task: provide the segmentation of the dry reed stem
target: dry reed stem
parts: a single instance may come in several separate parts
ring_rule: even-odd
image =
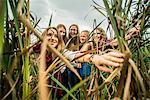
[[[21,10],[23,6],[24,0],[19,0],[18,2],[17,9],[17,13],[20,14],[22,10]]]
[[[97,90],[98,88],[98,83],[97,79],[99,78],[95,77],[94,76],[95,80],[94,84],[95,82],[94,86],[94,90]],[[96,98],[93,100],[99,100],[99,94],[98,96],[99,92],[96,92],[94,96]]]
[[[59,60],[59,62],[57,57],[48,68],[46,71],[46,75],[47,74],[52,71],[55,66],[61,62],[61,60]]]
[[[117,76],[118,72],[120,72],[122,68],[122,66],[120,66],[120,67],[115,69],[104,82],[105,83],[110,83],[111,82],[113,78]]]
[[[130,57],[129,62],[131,65],[140,83],[142,91],[143,91],[145,98],[146,96],[146,89],[143,82],[143,78],[142,78],[140,73],[137,67],[132,59]]]
[[[92,91],[92,87],[94,82],[94,76],[95,76],[94,74],[90,84],[88,94],[87,93],[88,97],[90,95]]]
[[[45,40],[43,41],[40,55],[40,59],[39,72],[39,96],[40,100],[48,100],[48,87],[46,86],[47,82],[46,78],[45,80],[46,74],[45,72],[46,68],[46,61],[45,63],[46,57],[45,58],[46,54],[46,50],[47,44],[47,39],[43,39]]]
[[[129,96],[130,90],[129,91],[131,80],[132,68],[129,64],[128,68],[128,72],[125,86],[124,91],[123,100],[127,100]]]
[[[19,79],[19,76],[18,76],[14,84],[10,86],[12,87],[11,88],[7,93],[1,100],[5,100],[9,94],[13,91]],[[7,80],[10,80],[5,73],[4,76]]]

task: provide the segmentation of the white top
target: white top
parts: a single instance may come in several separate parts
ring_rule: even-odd
[[[71,61],[74,59],[76,54],[80,52],[78,51],[70,51],[66,49],[65,48],[64,53],[63,55]]]

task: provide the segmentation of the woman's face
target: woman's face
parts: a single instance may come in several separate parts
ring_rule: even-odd
[[[56,30],[51,28],[51,30],[50,28],[47,32],[47,36],[58,35],[57,31]]]
[[[80,35],[80,43],[86,43],[84,42],[88,41],[88,33],[86,32],[81,32]]]
[[[55,48],[57,47],[59,42],[58,38],[58,34],[56,30],[54,29],[49,29],[47,33],[48,44]]]
[[[104,36],[100,31],[96,29],[95,31],[94,29],[94,33],[93,37],[94,41],[99,42],[104,38]]]
[[[73,37],[77,35],[78,34],[78,30],[76,26],[71,26],[69,30],[69,33],[71,37]]]
[[[58,34],[62,35],[60,36],[65,36],[66,34],[66,29],[65,31],[64,27],[59,27],[58,30]]]
[[[58,46],[59,41],[57,37],[53,35],[52,37],[47,37],[48,41],[48,44],[55,48]]]

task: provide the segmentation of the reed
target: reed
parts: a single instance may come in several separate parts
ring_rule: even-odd
[[[57,84],[56,88],[60,88],[67,93],[60,99],[65,100],[70,97],[77,100],[79,95],[80,99],[92,100],[94,99],[98,100],[103,99],[121,99],[125,100],[130,99],[146,99],[150,98],[149,93],[150,95],[150,30],[150,0],[138,0],[137,1],[131,0],[103,0],[104,8],[94,0],[92,7],[102,15],[109,21],[108,30],[111,26],[118,42],[118,48],[115,50],[125,53],[125,61],[122,66],[116,68],[108,67],[114,70],[111,74],[99,71],[95,66],[92,66],[92,71],[90,76],[83,80],[82,79],[79,74],[67,59],[58,51],[54,48],[47,45],[46,41],[44,41],[40,34],[41,33],[36,26],[37,26],[41,19],[37,19],[30,11],[30,0],[26,1],[22,0],[0,0],[0,10],[1,8],[0,17],[0,73],[0,77],[1,81],[0,86],[4,91],[0,93],[0,97],[2,100],[9,99],[21,100],[32,99],[41,99],[45,100],[47,99],[51,99],[51,89],[54,84],[48,85],[47,80],[49,77],[51,82]],[[60,70],[59,66],[62,62],[80,79],[80,82],[77,84],[70,90],[66,87],[53,76],[59,70]],[[34,34],[38,39],[38,40],[43,42],[40,57],[41,57],[38,65],[36,61],[34,55],[30,54],[30,49],[37,44],[30,45],[30,34]],[[45,65],[45,52],[47,48],[49,50],[58,56],[52,63],[47,70],[43,69]],[[128,34],[128,30],[133,27],[137,27],[138,25],[140,28],[140,33],[136,37],[133,35],[131,40],[127,41],[124,37]],[[10,11],[14,15],[12,20],[9,19],[10,15]],[[49,25],[51,25],[53,14],[51,14],[50,18]],[[104,20],[98,24],[94,21],[96,27],[94,29],[100,25]],[[91,50],[85,53],[97,52]],[[98,68],[106,67],[107,66],[102,66]],[[48,92],[48,88],[50,88],[50,92]],[[101,52],[106,52],[110,50],[108,50]]]

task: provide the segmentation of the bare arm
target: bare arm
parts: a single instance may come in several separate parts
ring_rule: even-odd
[[[125,40],[129,41],[130,40],[134,37],[137,37],[135,36],[139,35],[140,29],[140,27],[134,27],[130,29],[129,28],[128,32],[125,36]],[[117,46],[118,44],[118,43],[117,39],[112,40],[109,44],[109,45],[113,46]]]
[[[124,61],[124,57],[125,55],[119,52],[111,52],[101,55],[93,54],[95,55],[91,54],[87,54],[77,59],[77,61],[82,62],[91,62],[97,66],[104,65],[114,66],[117,67],[121,65]],[[84,54],[82,53],[78,53],[74,56],[77,57],[78,57]]]
[[[91,48],[91,44],[89,43],[85,43],[81,49],[79,50],[82,51],[86,51],[90,49]]]

